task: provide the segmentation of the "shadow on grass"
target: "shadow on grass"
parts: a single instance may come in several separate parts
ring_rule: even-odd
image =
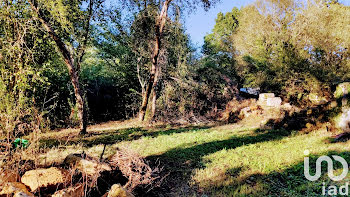
[[[324,182],[326,186],[335,185],[341,186],[350,181],[349,176],[340,182],[334,182],[329,179],[327,175],[327,163],[322,161],[322,175],[320,179],[313,182],[306,179],[304,175],[304,160],[298,161],[290,167],[283,170],[277,170],[267,174],[257,173],[239,176],[244,173],[245,166],[227,169],[224,174],[218,174],[217,177],[212,180],[205,180],[208,187],[201,188],[195,184],[190,192],[181,195],[188,196],[200,196],[204,194],[207,196],[253,196],[259,197],[264,196],[301,196],[322,196],[322,187]],[[191,181],[191,173],[195,168],[182,165],[182,171],[180,168],[181,164],[173,168],[167,180],[163,185],[161,189],[157,189],[148,194],[140,195],[143,196],[152,196],[161,193],[165,194],[164,196],[174,196],[172,195],[166,195],[174,188],[179,189],[183,183],[187,183]],[[330,151],[322,154],[310,155],[310,174],[315,175],[315,168],[316,161],[320,156],[327,155],[329,156],[336,155],[343,157],[350,164],[350,152],[342,152]],[[333,170],[341,169],[344,167],[338,162],[333,162],[334,164]],[[173,167],[166,165],[166,166],[167,170]],[[230,179],[229,184],[226,180]],[[165,158],[162,159],[163,163]],[[264,138],[259,138],[259,140]]]
[[[313,182],[306,179],[304,175],[304,161],[301,161],[282,171],[274,171],[268,174],[261,174],[257,173],[244,177],[238,177],[239,173],[232,174],[234,181],[230,184],[223,186],[208,188],[204,188],[208,193],[212,193],[216,195],[229,196],[322,196],[322,187],[324,182],[326,187],[332,185],[336,185],[340,186],[345,184],[350,178],[346,178],[342,181],[338,182],[334,182],[329,179],[327,175],[327,162],[322,162],[322,174],[320,179]],[[329,156],[336,155],[340,156],[350,163],[350,152],[339,152],[331,151],[323,154],[311,155],[309,156],[310,160],[310,174],[314,176],[315,172],[316,160],[321,156],[325,155]],[[334,161],[334,170],[341,169],[344,167],[340,163]],[[211,185],[222,185],[222,183],[213,181]],[[227,174],[231,175],[229,172],[237,169],[228,169]]]
[[[95,131],[90,132],[85,136],[65,136],[58,139],[54,138],[55,137],[45,138],[40,140],[41,147],[51,148],[56,147],[60,145],[67,145],[82,144],[87,147],[91,147],[95,145],[104,144],[110,145],[122,141],[127,141],[136,140],[142,137],[155,137],[163,135],[170,135],[176,133],[200,131],[205,130],[212,127],[206,126],[186,126],[188,127],[170,128],[172,129],[153,128],[145,129],[147,128],[138,127],[122,129],[111,131],[103,131],[93,132]]]
[[[216,141],[195,145],[197,144],[193,144],[193,146],[186,148],[176,148],[172,149],[161,155],[153,155],[146,158],[152,162],[159,161],[165,168],[164,172],[169,173],[168,179],[161,188],[170,191],[175,188],[180,188],[180,185],[188,183],[190,181],[192,174],[192,170],[204,167],[202,159],[205,156],[216,152],[225,149],[233,149],[241,146],[263,142],[269,141],[278,140],[290,135],[291,133],[290,131],[283,129],[277,130],[265,130],[265,132],[260,130],[256,135],[236,136],[226,140]],[[240,169],[233,169],[227,173],[235,174],[239,174]],[[162,191],[154,190],[153,193],[144,196],[150,196]],[[191,195],[193,194],[186,193],[185,195]]]
[[[290,135],[290,131],[282,129],[276,130],[265,130],[265,132],[259,129],[259,134],[255,135],[234,136],[231,138],[226,140],[216,141],[200,144],[196,145],[195,143],[192,147],[186,148],[175,148],[168,151],[162,155],[153,156],[158,158],[163,157],[169,160],[173,159],[179,162],[185,162],[191,160],[194,162],[199,162],[203,156],[214,153],[221,150],[226,149],[233,149],[245,145],[253,144],[268,141],[277,140]]]

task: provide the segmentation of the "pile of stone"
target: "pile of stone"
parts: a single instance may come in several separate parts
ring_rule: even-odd
[[[273,93],[261,93],[260,95],[259,93],[258,105],[262,106],[264,108],[271,107],[276,108],[280,108],[282,103],[282,99],[279,97],[275,97],[275,94]]]
[[[266,122],[276,122],[280,121],[284,118],[286,114],[292,114],[299,109],[289,103],[282,104],[282,100],[281,97],[276,97],[274,93],[262,93],[258,95],[258,100],[255,100],[255,102],[250,102],[250,104],[241,109],[238,118],[241,120],[246,120],[245,124],[251,124],[249,123],[255,124],[259,122],[261,128],[265,128]]]
[[[107,171],[111,171],[112,169],[109,164],[100,162],[93,160],[84,159],[76,154],[72,154],[65,157],[64,163],[70,170],[65,169],[58,167],[42,168],[26,171],[21,178],[17,172],[3,169],[0,175],[0,196],[29,197],[34,197],[35,194],[42,190],[53,191],[49,196],[56,197],[81,197],[85,195],[86,189],[82,183],[77,183],[73,186],[72,180],[76,170],[83,174],[84,177],[94,177],[99,176],[101,172]],[[118,184],[112,186],[110,190],[103,196],[106,197],[132,197],[133,195],[127,191],[120,185]]]

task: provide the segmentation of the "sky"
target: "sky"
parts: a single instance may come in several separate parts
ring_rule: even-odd
[[[189,34],[193,43],[197,46],[201,46],[204,42],[204,36],[208,33],[210,33],[215,24],[215,19],[218,13],[221,12],[225,13],[232,10],[235,7],[240,8],[241,6],[245,6],[255,1],[253,0],[220,0],[222,1],[208,11],[204,11],[204,9],[199,9],[187,17],[186,17],[185,21],[185,25],[187,33]]]
[[[185,21],[185,25],[187,33],[189,34],[193,43],[194,44],[198,47],[202,46],[204,42],[204,36],[208,33],[210,33],[213,28],[215,24],[215,19],[218,13],[221,12],[225,13],[232,10],[233,7],[241,8],[243,5],[243,7],[249,4],[254,2],[254,0],[221,0],[221,2],[207,12],[202,9],[199,9],[187,17],[186,17]],[[350,0],[340,0],[340,2],[345,4],[346,5],[350,5]]]

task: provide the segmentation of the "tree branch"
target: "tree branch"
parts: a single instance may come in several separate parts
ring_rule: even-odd
[[[35,0],[30,0],[28,1],[31,6],[33,11],[38,15],[38,18],[43,25],[45,29],[46,29],[50,36],[56,43],[63,56],[66,63],[72,65],[73,65],[72,56],[70,52],[65,44],[58,36],[54,31],[54,30],[49,23],[49,22],[44,16],[41,12],[39,8],[38,9],[37,4]]]
[[[88,15],[85,26],[85,35],[84,33],[82,44],[79,45],[78,50],[78,58],[76,62],[76,69],[77,75],[79,75],[80,69],[80,64],[82,61],[84,54],[85,56],[85,51],[88,40],[89,35],[90,31],[90,23],[93,13],[93,8],[94,0],[90,0],[89,5]]]

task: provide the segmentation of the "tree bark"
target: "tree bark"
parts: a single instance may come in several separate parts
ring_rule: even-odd
[[[78,108],[79,126],[81,135],[86,133],[87,125],[87,116],[86,107],[82,91],[80,87],[77,71],[74,66],[74,60],[70,52],[67,48],[65,44],[54,31],[53,29],[46,18],[40,11],[36,6],[34,1],[29,1],[33,10],[37,13],[38,17],[38,18],[50,36],[55,42],[58,48],[64,59],[66,65],[68,69],[76,100],[76,104]]]
[[[156,105],[157,95],[154,87],[153,86],[152,97],[152,104],[151,115],[150,120],[153,120],[154,117],[156,112]]]
[[[152,91],[152,104],[150,120],[153,120],[156,112],[156,107],[157,93],[156,88],[158,80],[159,74],[159,67],[156,71],[155,75],[154,84],[153,82],[151,93]]]
[[[144,96],[145,92],[145,82],[142,78],[141,76],[140,65],[141,58],[142,57],[138,58],[137,63],[137,75],[141,88],[141,93],[142,97]]]
[[[166,23],[168,8],[172,0],[166,0],[163,4],[163,6],[160,14],[157,19],[157,21],[155,27],[155,33],[156,31],[155,42],[153,52],[151,57],[152,61],[152,65],[150,73],[149,80],[148,80],[145,92],[141,106],[139,114],[139,120],[142,121],[144,120],[147,108],[150,95],[154,87],[156,80],[155,76],[158,68],[158,57],[160,52],[162,35],[165,24]]]

